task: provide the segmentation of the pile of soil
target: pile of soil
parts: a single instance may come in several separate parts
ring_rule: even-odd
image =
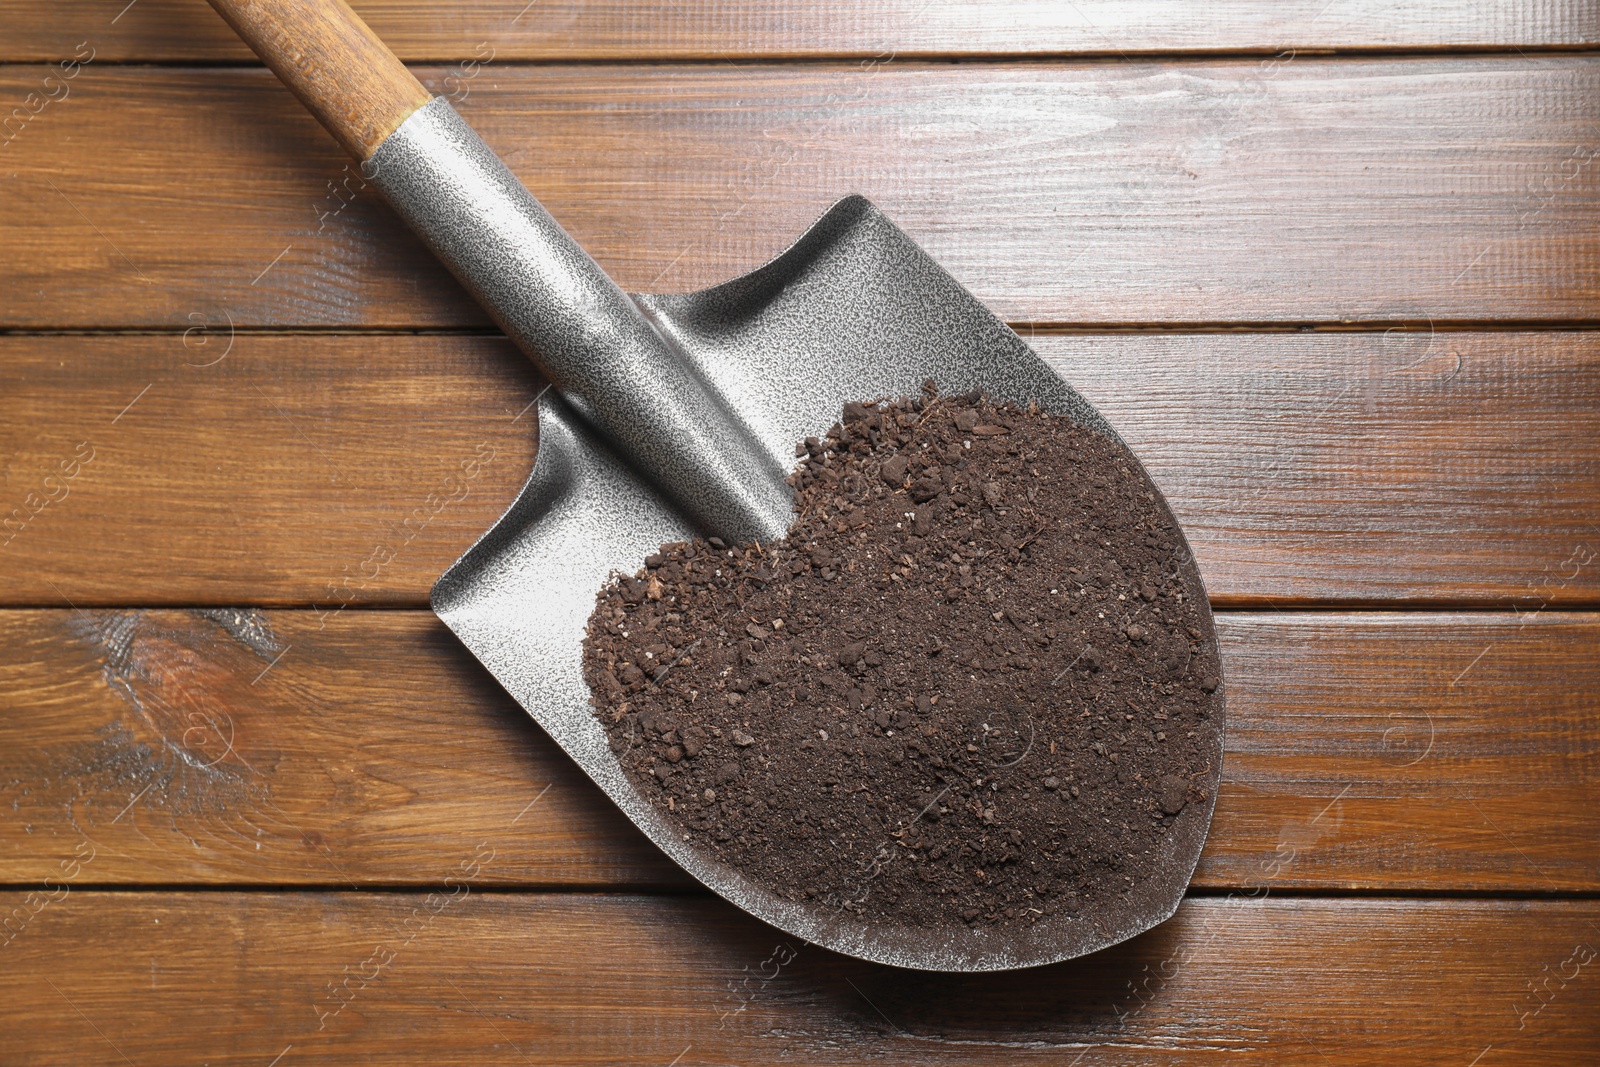
[[[1216,640],[1199,575],[1165,504],[1119,444],[1073,421],[972,395],[939,396],[930,385],[919,398],[849,405],[829,436],[797,447],[796,520],[783,542],[730,548],[717,539],[665,545],[636,576],[616,576],[600,593],[585,640],[584,671],[613,750],[640,789],[689,839],[787,899],[843,909],[862,919],[922,925],[1028,923],[1110,904],[1156,869],[1164,838],[1182,818],[1204,818],[1205,783],[1219,760],[1222,698]]]

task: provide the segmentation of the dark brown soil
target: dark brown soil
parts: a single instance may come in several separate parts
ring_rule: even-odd
[[[937,396],[930,390],[914,400],[848,406],[831,436],[798,447],[796,522],[784,542],[729,549],[717,540],[667,545],[634,577],[618,576],[600,593],[585,645],[585,674],[613,749],[647,798],[723,861],[789,899],[844,909],[861,918],[922,925],[1019,923],[1106,906],[1154,870],[1164,837],[1186,810],[1200,818],[1206,780],[1219,759],[1222,697],[1215,635],[1197,571],[1165,504],[1118,444],[1071,421],[970,397]]]

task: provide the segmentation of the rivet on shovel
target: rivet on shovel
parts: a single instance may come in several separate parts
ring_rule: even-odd
[[[712,890],[765,921],[817,944],[869,960],[930,970],[979,971],[1031,966],[1082,955],[1138,934],[1174,913],[1201,851],[1220,774],[1220,733],[1207,770],[1205,814],[1167,838],[1157,873],[1108,909],[1016,928],[928,928],[869,922],[787,901],[682,840],[626,778],[591,707],[581,669],[582,639],[598,590],[612,571],[634,572],[662,543],[711,533],[732,541],[779,539],[793,519],[787,475],[795,441],[824,434],[847,401],[916,394],[928,378],[950,393],[974,389],[1073,418],[1121,442],[1101,415],[871,204],[857,195],[840,200],[785,253],[749,274],[701,292],[670,296],[627,295],[565,232],[443,98],[433,98],[342,0],[209,0],[356,159],[370,180],[554,386],[538,400],[540,445],[533,473],[507,512],[433,587],[434,610],[521,704],[656,845]]]

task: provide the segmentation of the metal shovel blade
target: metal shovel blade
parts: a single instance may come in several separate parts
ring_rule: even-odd
[[[709,888],[762,920],[810,942],[860,958],[903,967],[943,971],[985,971],[1033,966],[1073,958],[1134,936],[1174,914],[1203,846],[1221,771],[1220,731],[1202,803],[1165,838],[1157,873],[1108,910],[1013,928],[932,928],[862,921],[845,912],[797,904],[776,895],[690,843],[638,792],[612,753],[582,674],[582,641],[599,589],[613,571],[633,574],[662,543],[690,539],[695,529],[603,442],[553,389],[538,402],[540,444],[533,473],[508,511],[435,585],[431,600],[436,613],[544,729],[658,847]],[[792,468],[795,441],[826,434],[846,402],[916,394],[930,377],[945,393],[974,390],[1072,417],[1122,444],[1105,420],[1014,334],[865,199],[855,195],[838,202],[787,251],[757,271],[695,294],[634,298],[733,408],[781,468]]]

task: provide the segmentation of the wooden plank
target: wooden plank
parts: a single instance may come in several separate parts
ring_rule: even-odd
[[[630,289],[689,290],[751,268],[784,247],[836,197],[855,190],[871,197],[1007,320],[1040,323],[1595,322],[1600,304],[1600,180],[1591,104],[1600,92],[1600,57],[1586,54],[1356,61],[1314,59],[1106,64],[505,67],[476,79],[461,109],[582,243]],[[135,326],[185,330],[197,314],[242,325],[436,327],[486,324],[454,284],[368,195],[329,139],[264,70],[82,67],[66,99],[44,105],[7,145],[0,211],[15,222],[0,233],[0,326],[35,328]],[[0,99],[22,100],[42,86],[47,67],[0,69]],[[444,89],[445,68],[418,69],[430,88]]]
[[[353,6],[401,57],[410,61],[446,61],[493,53],[496,61],[570,59],[712,59],[886,55],[1030,55],[1072,53],[1119,55],[1186,50],[1509,48],[1570,47],[1600,42],[1600,15],[1583,3],[1528,4],[1502,0],[1465,6],[1438,0],[1279,0],[1219,0],[1201,7],[1176,1],[1090,0],[1068,4],[1037,0],[889,0],[866,7],[805,0],[774,4],[743,0],[544,0],[530,11],[523,0],[489,0],[441,5],[411,0],[359,0]],[[123,11],[122,4],[64,0],[45,7],[23,0],[0,1],[0,61],[50,61],[88,38],[105,61],[242,62],[251,58],[200,0],[143,0]]]
[[[1203,899],[1187,901],[1171,921],[1136,939],[1082,960],[1022,972],[944,976],[869,965],[798,943],[712,899],[481,894],[462,879],[438,894],[109,894],[77,889],[44,907],[4,951],[0,991],[20,1025],[7,1033],[7,1055],[18,1063],[247,1065],[376,1062],[391,1064],[700,1064],[761,1063],[1008,1064],[1369,1063],[1467,1064],[1473,1061],[1589,1065],[1600,1042],[1595,950],[1600,905],[1593,901]],[[0,908],[23,907],[19,893],[5,893]]]
[[[288,337],[230,332],[224,319],[217,330],[165,336],[7,339],[0,341],[0,425],[9,458],[0,533],[8,598],[12,603],[320,603],[424,603],[431,582],[499,516],[531,469],[536,432],[530,406],[539,385],[531,365],[502,340],[455,337]]]
[[[1545,48],[1600,43],[1600,17],[1585,3],[1519,3],[1507,0],[1464,6],[1430,0],[1383,3],[1379,0],[1220,0],[1200,10],[1190,3],[1111,0],[1056,3],[1041,0],[890,0],[867,9],[808,0],[761,4],[750,0],[652,0],[581,3],[576,0],[545,0],[530,11],[520,0],[483,3],[368,0],[352,5],[403,59],[416,62],[470,58],[479,45],[489,45],[498,63],[519,59],[725,59],[791,56],[875,56],[886,53],[1027,56],[1031,54],[1131,54],[1195,50],[1325,50],[1329,48]],[[103,60],[153,62],[241,62],[251,57],[199,0],[143,0],[125,11],[115,2],[73,5],[50,14],[25,0],[2,0],[3,62],[51,61],[88,37]]]
[[[1106,415],[1151,472],[1187,531],[1214,600],[1222,605],[1307,602],[1331,597],[1378,602],[1503,598],[1530,612],[1550,603],[1593,602],[1600,582],[1600,453],[1600,410],[1600,346],[1592,333],[1444,334],[1424,328],[1380,334],[1038,337],[1035,348]]]
[[[531,415],[517,420],[537,388],[524,360],[497,338],[273,336],[228,332],[176,336],[0,337],[0,491],[0,602],[11,605],[424,604],[431,581],[500,514],[532,466]],[[1385,333],[1036,336],[1034,346],[1105,413],[1147,465],[1188,532],[1215,602],[1224,605],[1348,602],[1489,602],[1531,611],[1547,605],[1593,604],[1600,593],[1600,343],[1594,333]],[[94,458],[64,479],[84,442]]]
[[[102,883],[222,882],[358,885],[438,883],[459,848],[488,838],[502,853],[491,880],[521,886],[689,885],[691,881],[649,844],[537,728],[431,614],[406,612],[260,612],[223,610],[208,616],[181,612],[0,612],[0,695],[5,752],[0,755],[0,882],[44,878],[87,839],[97,854],[84,877]]]
[[[1199,875],[1200,884],[1401,889],[1452,885],[1479,890],[1591,890],[1600,874],[1600,815],[1584,812],[1600,778],[1600,617],[1539,612],[1516,616],[1404,613],[1360,615],[1221,615],[1218,622],[1229,695],[1223,793]]]
[[[224,614],[0,612],[0,808],[0,883],[41,883],[83,847],[97,854],[82,877],[92,883],[432,884],[479,841],[488,841],[500,856],[485,883],[520,886],[690,885],[644,841],[428,614],[399,612]],[[1600,890],[1600,817],[1593,804],[1600,771],[1600,617],[1546,612],[1521,616],[1472,614],[1222,615],[1218,622],[1229,697],[1224,784],[1196,886],[1270,888],[1544,893]]]

